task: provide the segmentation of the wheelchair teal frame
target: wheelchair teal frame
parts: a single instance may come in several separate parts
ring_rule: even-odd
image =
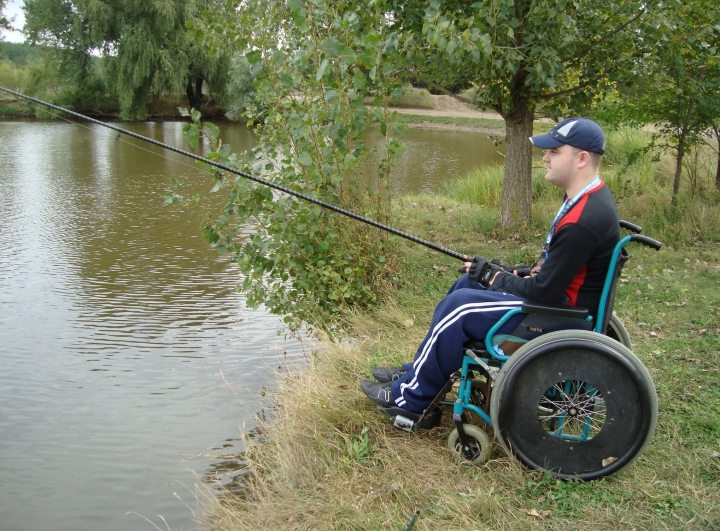
[[[467,424],[466,413],[473,413],[489,426],[493,426],[500,443],[525,465],[545,470],[557,477],[592,479],[615,472],[633,461],[648,443],[656,422],[657,397],[648,372],[627,346],[617,345],[615,341],[606,337],[601,340],[592,334],[604,335],[614,304],[614,289],[621,268],[628,255],[622,251],[629,242],[637,242],[659,251],[662,243],[640,234],[642,228],[622,220],[620,226],[634,233],[622,238],[615,246],[603,288],[596,319],[586,314],[579,319],[591,323],[591,331],[565,330],[530,340],[512,356],[498,353],[493,345],[493,339],[502,326],[516,315],[529,313],[524,307],[510,310],[490,330],[484,340],[485,349],[467,348],[461,367],[440,395],[447,393],[454,382],[458,382],[457,399],[453,402],[444,402],[439,396],[412,428],[416,429],[439,406],[452,406],[455,428],[447,442],[460,461],[479,464],[489,457],[489,448],[485,448],[487,437],[477,426]],[[582,353],[604,364],[607,358],[610,370],[620,366],[620,374],[636,384],[624,384],[620,394],[638,395],[641,411],[633,411],[638,420],[630,427],[631,431],[639,424],[641,432],[615,453],[625,452],[620,458],[609,455],[601,460],[603,464],[564,466],[561,454],[564,448],[555,446],[549,452],[556,462],[548,465],[541,455],[528,457],[520,446],[533,444],[523,442],[523,431],[513,425],[505,430],[509,433],[503,436],[495,425],[505,410],[516,416],[527,416],[532,407],[525,405],[503,405],[523,400],[507,398],[512,395],[502,384],[514,385],[518,371],[524,371],[524,361],[516,359],[506,367],[506,362],[520,354],[531,362],[548,365],[546,352],[567,354],[583,348]],[[554,427],[545,432],[552,439],[587,450],[588,455],[603,455],[592,441],[602,430],[606,423],[609,427],[615,419],[602,415],[606,408],[620,408],[610,398],[612,389],[606,385],[604,392],[579,377],[563,379],[546,390],[540,400],[548,404],[547,411],[552,408]],[[484,375],[484,402],[479,405],[474,395],[477,370]],[[563,307],[533,305],[533,314],[564,312]],[[576,407],[565,409],[555,405],[571,395],[576,402]],[[502,398],[487,400],[497,382],[501,382]],[[565,433],[566,427],[574,420],[575,433]],[[566,317],[581,315],[582,309],[572,309]],[[577,409],[587,409],[587,416],[578,415]],[[538,443],[542,445],[546,438],[539,432]],[[529,422],[529,432],[537,429]],[[594,414],[603,424],[599,426]],[[495,406],[488,407],[491,400]]]

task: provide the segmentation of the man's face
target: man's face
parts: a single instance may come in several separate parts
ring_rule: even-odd
[[[562,145],[559,147],[547,150],[542,159],[545,162],[547,171],[545,178],[547,181],[563,189],[567,189],[575,174],[579,151],[571,146],[567,145]]]

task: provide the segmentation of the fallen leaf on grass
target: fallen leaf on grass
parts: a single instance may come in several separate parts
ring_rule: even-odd
[[[602,460],[602,466],[605,467],[606,467],[615,462],[618,459],[615,457],[609,457],[607,458]]]
[[[552,512],[543,510],[539,511],[535,509],[533,509],[526,511],[526,513],[529,517],[530,516],[543,519],[550,515],[551,513]]]

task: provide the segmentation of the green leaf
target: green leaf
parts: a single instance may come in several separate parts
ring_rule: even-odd
[[[344,45],[338,40],[334,38],[327,38],[322,42],[320,47],[325,51],[328,57],[335,57],[339,56],[342,52]]]
[[[324,60],[323,60],[317,72],[316,77],[316,81],[320,81],[324,75],[330,60],[326,59]]]
[[[354,169],[358,166],[356,157],[353,154],[349,153],[347,155],[346,153],[344,160],[344,164],[347,169]]]
[[[365,75],[359,68],[355,68],[353,78],[353,89],[360,90],[365,87],[367,83],[367,79]]]
[[[204,126],[208,131],[213,139],[217,139],[219,136],[219,131],[218,127],[211,123],[205,121]]]
[[[298,162],[304,166],[310,166],[314,163],[313,162],[311,155],[307,152],[302,152],[298,158]]]

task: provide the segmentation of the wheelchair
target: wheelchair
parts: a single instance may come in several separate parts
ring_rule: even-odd
[[[605,281],[597,316],[590,316],[587,308],[540,304],[529,301],[506,313],[491,329],[484,340],[467,343],[461,369],[455,373],[427,409],[418,416],[397,408],[378,408],[392,417],[395,427],[411,431],[439,426],[444,406],[452,408],[454,428],[446,442],[458,462],[479,465],[489,459],[492,440],[482,428],[468,421],[472,413],[494,429],[495,437],[504,450],[528,468],[544,471],[557,478],[591,480],[619,472],[637,459],[649,443],[657,422],[658,404],[656,391],[650,374],[634,352],[627,331],[613,311],[617,278],[629,255],[625,248],[628,243],[637,242],[659,251],[662,243],[641,234],[642,228],[621,219],[620,226],[632,233],[620,239],[614,250]],[[519,313],[526,315],[510,337],[496,333],[506,322]],[[458,395],[454,402],[446,401],[445,397],[455,386]]]

